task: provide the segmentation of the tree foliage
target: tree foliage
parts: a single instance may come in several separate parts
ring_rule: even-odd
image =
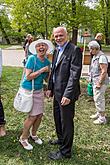
[[[10,44],[10,39],[9,39],[11,28],[9,19],[7,14],[6,9],[3,5],[2,7],[2,3],[0,3],[1,8],[0,9],[0,30],[2,33],[7,43]]]
[[[110,16],[110,0],[100,0],[100,9],[102,13],[103,19],[103,24],[105,37],[106,43],[108,46],[110,43],[110,18],[109,20]]]
[[[92,8],[89,7],[91,6],[86,6],[85,4],[85,0],[34,0],[4,0],[10,9],[11,21],[10,20],[12,29],[18,33],[20,37],[26,35],[26,33],[30,33],[37,37],[50,38],[52,31],[53,27],[60,26],[58,25],[63,25],[67,27],[69,33],[72,33],[72,38],[76,43],[75,39],[77,39],[77,32],[79,28],[88,29],[94,34],[100,31],[100,32],[109,31],[110,29],[106,27],[108,26],[109,28],[109,21],[105,23],[104,24],[105,19],[109,18],[110,11],[108,5],[109,0],[95,0],[98,2],[96,7]],[[101,7],[103,2],[104,4],[104,8]],[[105,18],[103,14],[103,12],[105,14]]]

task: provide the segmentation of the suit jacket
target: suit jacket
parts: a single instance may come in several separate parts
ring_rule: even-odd
[[[52,91],[55,96],[59,101],[61,100],[63,96],[68,98],[71,100],[77,100],[80,93],[80,85],[79,81],[81,73],[82,65],[82,54],[79,48],[73,44],[69,42],[66,46],[62,55],[56,67],[56,65],[55,65],[57,57],[57,50],[55,50],[53,57],[52,65],[52,69],[51,74],[49,80],[48,89]],[[54,83],[53,81],[53,74],[55,78],[55,79]]]

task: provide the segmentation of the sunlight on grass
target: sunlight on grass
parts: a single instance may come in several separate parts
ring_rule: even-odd
[[[48,159],[48,152],[56,150],[59,148],[56,146],[50,146],[47,141],[51,138],[56,138],[56,136],[53,118],[52,105],[52,99],[45,98],[45,112],[42,123],[38,132],[38,134],[42,139],[44,143],[40,146],[31,142],[34,147],[33,151],[25,151],[19,143],[18,140],[22,130],[23,126],[23,122],[26,116],[27,115],[15,111],[13,107],[13,100],[16,93],[18,89],[22,73],[22,68],[12,67],[3,67],[2,84],[1,88],[2,94],[2,99],[4,107],[7,123],[6,125],[7,129],[7,136],[0,138],[0,165],[110,165],[110,118],[109,120],[110,112],[110,86],[108,89],[106,95],[106,113],[108,117],[108,123],[105,125],[95,126],[89,118],[90,115],[95,112],[95,108],[94,103],[91,97],[87,96],[86,88],[87,84],[85,80],[81,78],[81,89],[82,93],[79,100],[76,104],[75,127],[75,134],[73,146],[73,154],[70,160],[67,159],[59,161],[52,161]]]
[[[0,43],[0,48],[5,49],[3,48],[7,48],[13,45],[1,45]]]

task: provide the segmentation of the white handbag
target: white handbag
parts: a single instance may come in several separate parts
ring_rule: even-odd
[[[33,102],[33,90],[31,91],[25,90],[24,88],[20,87],[14,99],[14,108],[18,111],[27,113],[31,111],[32,110]]]
[[[30,91],[25,89],[21,87],[19,87],[19,89],[14,99],[14,105],[13,103],[14,108],[18,111],[27,113],[31,111],[32,110],[33,102],[33,98],[34,84],[34,78],[32,81],[32,90]],[[21,81],[22,81],[24,76],[24,71],[22,77]],[[35,71],[35,67],[34,65],[34,69]]]

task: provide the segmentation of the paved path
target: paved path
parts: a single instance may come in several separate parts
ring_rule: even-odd
[[[14,45],[12,46],[4,49],[11,50],[16,50],[24,48],[20,45]]]
[[[21,46],[13,46],[7,49],[2,50],[3,54],[3,65],[6,66],[12,66],[23,67],[22,60],[23,62],[24,56],[24,51]],[[83,75],[87,75],[87,74],[89,70],[89,66],[87,65],[83,65],[82,74]],[[110,62],[110,53],[108,52],[106,53],[105,53],[109,60]]]
[[[12,66],[23,67],[22,60],[23,62],[24,56],[24,50],[20,50],[10,49],[11,50],[7,49],[9,50],[6,49],[4,50],[2,50],[3,57],[2,55],[3,59],[3,65],[6,66]]]

